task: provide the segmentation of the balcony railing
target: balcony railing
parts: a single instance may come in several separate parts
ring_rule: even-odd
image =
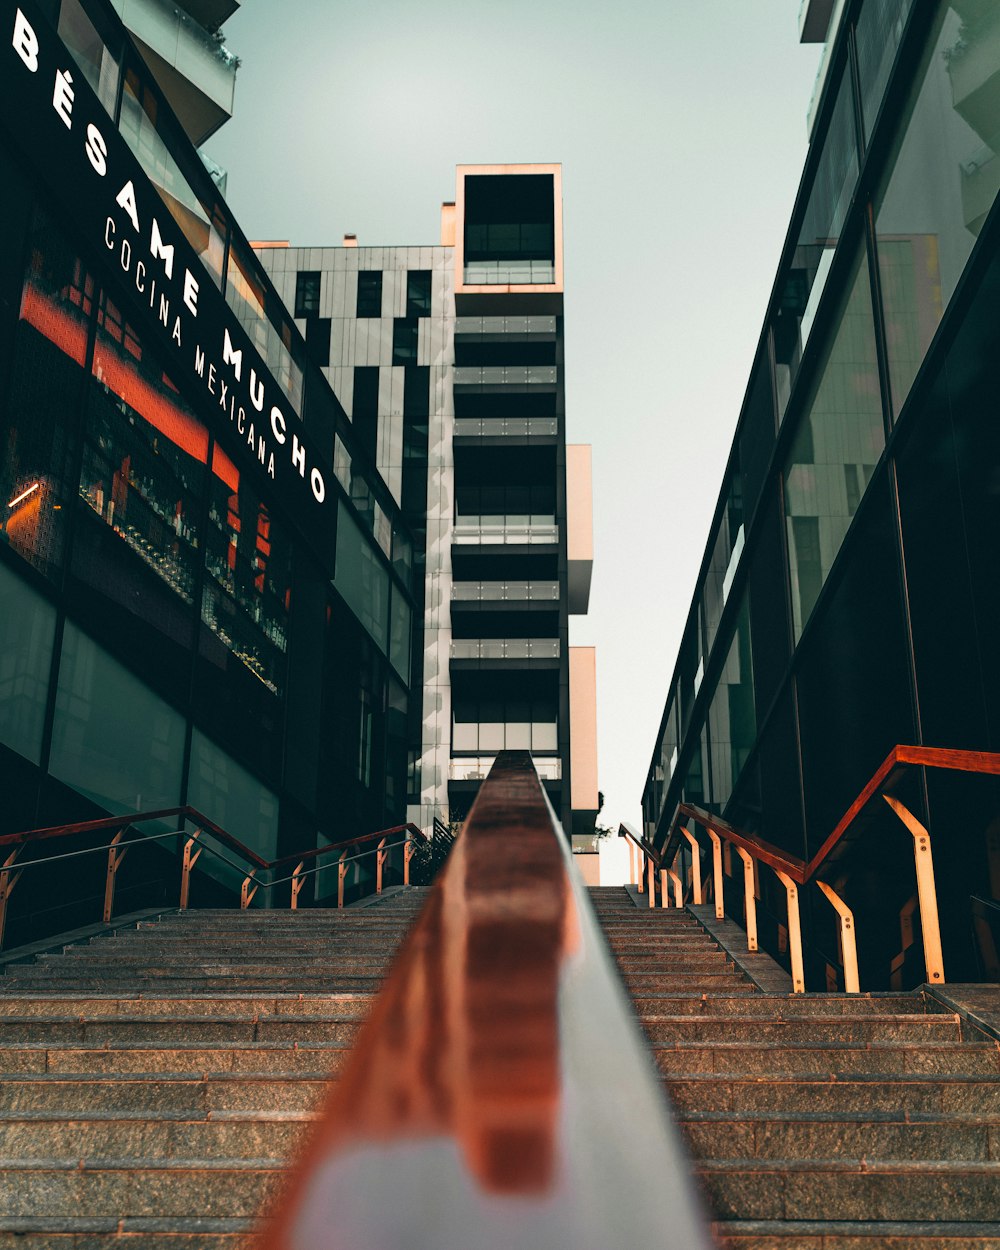
[[[487,777],[496,760],[496,755],[452,759],[449,766],[449,779],[455,781],[482,780]],[[532,756],[532,762],[540,779],[556,781],[561,780],[561,760],[557,758],[548,758]]]
[[[523,523],[485,523],[468,521],[456,523],[453,530],[453,543],[461,545],[528,545],[557,543],[559,539],[559,528],[551,518],[543,521]]]
[[[498,334],[517,335],[533,334],[552,335],[556,334],[556,318],[552,316],[488,316],[478,317],[464,316],[455,319],[455,336],[494,335]]]
[[[560,654],[560,644],[558,639],[546,638],[515,638],[511,639],[453,639],[451,646],[451,658],[463,660],[503,660],[548,659],[558,658]]]
[[[557,365],[513,365],[493,366],[467,365],[454,367],[454,385],[459,386],[531,385],[554,385],[557,381]]]
[[[454,428],[455,437],[551,437],[558,435],[558,418],[554,417],[511,418],[503,417],[484,417],[480,418],[456,418]]]
[[[552,284],[555,280],[554,262],[547,260],[505,260],[503,261],[478,261],[464,266],[463,278],[466,285],[501,285]]]
[[[559,601],[559,583],[555,581],[473,581],[471,582],[453,582],[451,596],[453,601],[493,602],[514,601]]]

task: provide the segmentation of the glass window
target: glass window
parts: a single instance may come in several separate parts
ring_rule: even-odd
[[[192,733],[190,770],[187,802],[264,859],[272,859],[276,857],[278,817],[278,797],[196,728]],[[205,856],[202,862],[207,868],[214,862],[211,856]]]
[[[64,630],[49,767],[51,774],[112,813],[172,807],[179,803],[185,730],[185,720],[69,621]]]
[[[303,374],[301,341],[271,289],[267,286],[263,271],[254,255],[233,241],[228,257],[225,295],[226,299],[253,345],[285,392],[291,405],[297,413],[301,410],[303,393]]]
[[[63,0],[59,7],[58,34],[109,114],[113,115],[115,107],[119,74],[119,65],[78,0]]]
[[[762,502],[755,528],[755,537],[748,559],[747,583],[749,588],[752,629],[754,682],[757,718],[760,722],[767,713],[786,671],[791,652],[787,602],[788,584],[785,568],[782,512],[778,484],[773,482]]]
[[[743,480],[743,508],[746,519],[752,518],[763,485],[774,446],[776,429],[774,404],[770,378],[770,366],[768,358],[768,344],[766,339],[754,365],[748,386],[738,444],[739,463]]]
[[[332,322],[331,318],[323,318],[312,316],[307,321],[305,338],[308,355],[314,364],[322,368],[329,367],[330,361]]]
[[[842,306],[824,359],[820,362],[812,395],[795,434],[784,472],[785,500],[795,639],[799,638],[834,561],[884,447],[884,433],[875,350],[868,272],[863,253],[859,253],[847,286],[847,297]]]
[[[354,369],[354,381],[352,411],[352,419],[358,438],[358,442],[372,461],[376,460],[377,448],[379,386],[379,369],[375,366],[359,366]]]
[[[411,627],[411,610],[402,594],[394,587],[392,599],[392,613],[389,657],[391,662],[404,683],[409,684],[409,670]]]
[[[865,0],[855,27],[858,72],[866,140],[870,137],[908,17],[914,0]]]
[[[62,566],[67,506],[77,494],[75,484],[66,481],[75,442],[73,432],[79,407],[94,298],[94,282],[57,231],[39,215],[31,232],[28,268],[21,296],[8,398],[0,429],[3,441],[0,457],[0,539],[42,572],[51,576]]]
[[[206,577],[201,609],[202,621],[235,661],[273,695],[283,689],[291,596],[291,544],[285,527],[275,520],[257,492],[246,481],[218,445],[213,450],[208,522],[205,544]]]
[[[876,231],[893,407],[898,414],[1000,186],[1000,135],[993,87],[1000,73],[1000,22],[993,6],[986,6],[978,20],[965,22],[952,7],[941,6],[915,86],[903,115],[895,148],[889,159],[887,180],[876,202]]]
[[[776,381],[779,413],[784,413],[813,324],[858,175],[858,161],[849,76],[842,76],[794,251],[789,267],[782,277],[778,312],[772,325],[776,366]]]
[[[358,278],[356,317],[361,318],[381,317],[382,295],[382,271],[359,271]]]
[[[418,337],[418,320],[414,318],[395,318],[393,325],[393,340],[392,361],[393,365],[414,365],[417,361]]]
[[[120,131],[158,192],[165,206],[203,263],[217,285],[221,287],[227,225],[220,206],[214,202],[207,208],[180,168],[160,132],[163,122],[157,97],[135,69],[126,71],[119,123]]]
[[[0,562],[0,603],[4,604],[0,618],[0,742],[34,763],[39,764],[56,616],[55,609]]]
[[[370,539],[362,531],[345,506],[341,503],[338,516],[335,586],[348,605],[384,653],[387,645],[389,575],[378,559]]]
[[[756,740],[756,728],[751,650],[750,620],[747,601],[745,596],[737,616],[735,633],[709,709],[709,727],[711,738],[712,786],[713,805],[718,812],[724,810]]]
[[[809,853],[814,854],[890,750],[898,743],[912,743],[914,731],[909,673],[909,655],[903,617],[901,582],[894,530],[893,504],[885,470],[873,481],[866,504],[848,543],[843,573],[797,658],[797,685]]]
[[[744,526],[742,481],[738,459],[729,466],[727,481],[723,487],[726,503],[716,535],[703,596],[706,626],[706,654],[710,655],[723,611],[729,595],[744,546]]]
[[[412,271],[407,273],[407,289],[406,318],[416,318],[430,315],[431,309],[431,271]]]
[[[320,297],[321,275],[319,271],[303,271],[296,274],[295,305],[295,318],[305,318],[318,314],[320,310]]]

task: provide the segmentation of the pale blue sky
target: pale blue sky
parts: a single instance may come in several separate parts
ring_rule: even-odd
[[[594,444],[595,560],[590,617],[571,621],[571,642],[598,646],[599,783],[606,796],[604,819],[638,821],[641,791],[807,146],[806,116],[821,49],[798,44],[798,0],[644,0],[619,6],[567,0],[375,0],[352,6],[337,0],[247,0],[225,27],[228,46],[241,57],[235,116],[207,147],[229,171],[229,201],[249,238],[289,238],[293,244],[338,244],[345,230],[356,232],[362,245],[437,243],[440,202],[454,196],[454,167],[460,163],[560,161],[564,172],[567,439]]]

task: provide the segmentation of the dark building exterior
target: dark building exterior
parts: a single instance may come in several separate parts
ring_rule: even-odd
[[[341,247],[290,247],[284,243],[255,244],[258,255],[301,328],[310,351],[352,419],[355,437],[370,451],[414,535],[415,591],[419,605],[413,621],[413,687],[423,691],[410,708],[408,815],[427,830],[435,819],[461,821],[499,749],[528,748],[565,827],[592,828],[597,808],[594,649],[569,647],[569,615],[587,611],[592,560],[590,448],[566,445],[561,169],[558,165],[459,166],[455,201],[444,204],[439,245],[372,248],[347,235]]]
[[[1000,7],[975,0],[923,4],[907,0],[847,0],[827,34],[831,5],[805,5],[828,42],[810,149],[660,727],[643,799],[646,834],[661,845],[679,800],[686,799],[808,861],[895,744],[1000,751],[1000,424],[996,417],[1000,382],[1000,212]],[[989,971],[988,944],[974,939],[975,923],[1000,896],[1000,799],[993,779],[930,771],[912,779],[911,805],[932,831],[948,979],[970,979]],[[841,891],[856,913],[864,986],[912,985],[924,976],[915,928],[912,840],[889,810],[871,813],[864,837],[837,866]],[[809,898],[804,921],[820,953],[807,973],[813,989],[836,983],[841,975],[833,910],[818,896]],[[784,890],[769,871],[761,870],[762,936],[774,950],[784,949]]]
[[[190,803],[267,859],[405,820],[407,720],[412,610],[412,543],[401,512],[332,392],[142,56],[104,0],[2,1],[0,47],[0,443],[0,782],[4,796],[0,831]]]

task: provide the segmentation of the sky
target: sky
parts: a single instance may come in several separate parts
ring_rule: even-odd
[[[639,822],[643,786],[807,148],[807,114],[822,49],[798,43],[798,0],[635,0],[615,7],[589,0],[377,0],[349,5],[342,0],[246,0],[225,26],[226,43],[241,59],[233,118],[205,147],[229,172],[227,199],[248,238],[289,239],[293,245],[338,245],[345,232],[355,232],[362,246],[438,243],[441,201],[453,199],[456,164],[559,161],[563,163],[567,440],[593,444],[595,557],[589,616],[571,619],[570,644],[597,647],[599,785],[606,798],[601,823]]]

